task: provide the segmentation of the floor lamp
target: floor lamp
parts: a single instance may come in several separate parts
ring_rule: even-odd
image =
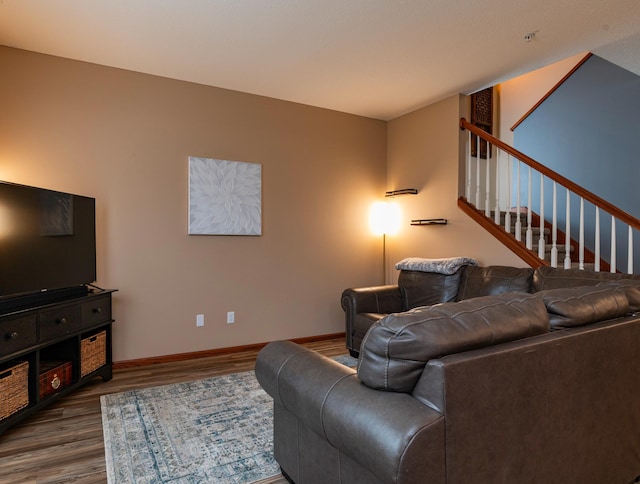
[[[383,283],[387,285],[386,243],[386,236],[395,234],[399,231],[400,225],[400,210],[398,205],[392,202],[382,201],[378,201],[372,205],[370,213],[370,225],[372,232],[376,235],[382,235],[382,244]]]

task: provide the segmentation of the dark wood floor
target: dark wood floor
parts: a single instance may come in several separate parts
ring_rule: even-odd
[[[99,398],[102,394],[115,393],[132,389],[203,378],[254,369],[257,352],[253,350],[186,361],[150,365],[116,370],[112,380],[105,383],[99,378],[29,417],[0,436],[0,484],[48,483],[105,483],[106,478],[101,413]],[[304,345],[328,356],[347,354],[343,337]],[[266,481],[272,483],[286,483],[283,477]]]

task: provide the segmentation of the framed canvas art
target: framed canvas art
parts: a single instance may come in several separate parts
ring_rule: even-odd
[[[257,236],[262,234],[261,215],[261,164],[196,157],[189,157],[189,221],[188,234],[193,235],[242,235]]]

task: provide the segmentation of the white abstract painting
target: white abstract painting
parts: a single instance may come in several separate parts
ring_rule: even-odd
[[[189,234],[214,235],[261,235],[261,164],[194,157],[189,157]]]

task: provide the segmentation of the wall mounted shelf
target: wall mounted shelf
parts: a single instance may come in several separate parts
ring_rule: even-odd
[[[385,197],[392,197],[402,195],[414,195],[418,193],[418,190],[413,188],[408,188],[406,189],[402,189],[387,191],[385,193]]]
[[[411,220],[411,225],[445,225],[448,223],[447,219],[439,218],[437,219],[421,219]]]

